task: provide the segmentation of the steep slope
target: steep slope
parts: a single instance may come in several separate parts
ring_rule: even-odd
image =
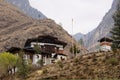
[[[2,1],[0,3],[0,17],[1,15],[0,20],[0,52],[1,52],[5,51],[11,47],[21,47],[21,48],[23,47],[25,42],[28,38],[32,38],[36,37],[40,35],[43,35],[48,34],[54,36],[63,41],[67,42],[68,45],[66,46],[65,51],[66,54],[69,53],[69,49],[71,44],[71,37],[62,27],[58,25],[52,20],[48,19],[38,20],[32,19],[32,18],[27,16],[21,12],[17,8],[6,2]]]
[[[72,36],[74,37],[76,41],[78,41],[82,38],[84,38],[84,34],[80,33],[78,33]]]
[[[119,0],[113,0],[113,3],[111,8],[108,12],[107,14],[106,12],[106,14],[103,18],[102,22],[99,24],[97,28],[87,34],[86,35],[84,39],[85,43],[85,46],[89,49],[87,50],[94,51],[94,49],[97,50],[99,48],[98,43],[97,41],[102,37],[106,36],[110,36],[110,33],[109,33],[111,29],[114,25],[114,21],[112,17],[115,12],[117,8],[116,8],[118,4],[120,4]]]
[[[30,0],[6,0],[6,1],[11,3],[16,6],[26,14],[36,19],[45,19],[46,17],[46,16],[36,9],[31,7],[29,1]]]
[[[106,14],[103,18],[102,22],[98,25],[98,27],[93,30],[85,35],[83,38],[85,47],[90,51],[93,51],[91,52],[96,51],[99,49],[99,43],[97,41],[101,38],[107,36],[111,37],[109,36],[111,35],[110,32],[111,30],[114,26],[114,21],[112,17],[115,12],[117,9],[117,5],[120,4],[120,1],[118,0],[113,0],[113,3],[111,8]],[[80,36],[79,34],[77,38],[80,38],[81,37],[81,33]],[[77,40],[79,39],[74,38]]]
[[[120,78],[120,61],[119,63],[120,57],[120,52],[112,53],[114,52],[107,52],[106,54],[104,53],[93,53],[79,56],[79,57],[63,62],[59,62],[55,64],[48,65],[39,70],[36,71],[29,75],[28,79],[26,80],[79,80],[83,79],[87,80],[91,79],[94,80],[119,80]]]

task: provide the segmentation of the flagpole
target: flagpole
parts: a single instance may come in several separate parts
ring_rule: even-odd
[[[72,49],[72,54],[74,54],[74,50],[73,41],[73,17],[72,20],[72,47],[73,51]]]

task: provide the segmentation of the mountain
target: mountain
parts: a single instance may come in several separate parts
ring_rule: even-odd
[[[95,49],[96,51],[99,47],[98,43],[99,44],[97,41],[101,38],[105,36],[110,36],[110,32],[111,30],[114,26],[114,21],[112,17],[117,9],[117,5],[120,3],[119,0],[114,0],[111,8],[108,12],[107,14],[106,12],[106,14],[103,18],[102,22],[98,25],[98,27],[86,35],[85,42],[85,44],[88,49],[89,50],[93,51]]]
[[[43,19],[47,18],[45,15],[36,9],[31,7],[29,1],[30,0],[6,0],[6,1],[11,3],[17,7],[21,10],[26,14],[32,17],[32,18],[39,19]]]
[[[63,53],[69,54],[69,50],[71,46],[71,42],[72,36],[69,35],[61,26],[56,24],[53,20],[49,19],[44,19],[40,20],[34,19],[30,17],[25,14],[22,13],[19,9],[12,5],[7,2],[0,0],[0,17],[1,15],[0,20],[0,52],[1,52],[5,51],[11,47],[18,47],[23,48],[25,43],[28,38],[34,38],[39,36],[40,35],[48,35],[48,34],[55,37],[58,37],[58,39],[66,42],[67,44],[67,46],[65,48],[65,52]],[[74,43],[76,43],[75,40]]]
[[[74,37],[76,41],[78,41],[85,36],[83,35],[85,34],[79,33],[76,34],[72,36]]]
[[[113,3],[111,8],[106,14],[103,18],[103,19],[98,26],[98,27],[91,31],[92,32],[87,33],[83,39],[84,39],[84,43],[86,47],[89,51],[93,51],[99,49],[99,43],[97,41],[101,38],[106,36],[110,36],[110,31],[112,27],[113,29],[114,23],[114,21],[112,17],[115,12],[117,9],[117,5],[120,4],[120,1],[118,0],[113,0]]]

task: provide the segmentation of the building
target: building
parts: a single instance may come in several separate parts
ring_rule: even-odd
[[[107,37],[104,37],[99,40],[97,41],[100,42],[100,51],[111,51],[111,45],[113,40]]]
[[[45,65],[53,63],[57,61],[58,60],[65,60],[67,59],[67,55],[64,53],[64,49],[67,44],[68,43],[66,43],[62,41],[58,40],[58,38],[50,36],[51,35],[46,35],[44,36],[40,36],[36,38],[32,38],[27,40],[25,44],[23,49],[22,50],[23,50],[25,54],[24,57],[25,60],[31,60],[32,64],[37,64],[39,60],[42,60],[43,61],[43,65]],[[13,47],[8,50],[8,51],[14,54],[19,55],[20,50],[21,50],[20,48]]]

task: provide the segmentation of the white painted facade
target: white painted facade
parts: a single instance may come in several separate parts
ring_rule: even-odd
[[[34,47],[36,44],[40,46],[48,45],[52,45],[58,47],[60,47],[58,48],[63,50],[63,45],[60,45],[48,43],[43,43],[31,42],[31,47]]]
[[[55,49],[59,48],[57,49],[62,50],[63,50],[63,45],[59,45],[55,44],[47,43],[33,42],[31,42],[31,46],[32,48],[36,45],[37,45],[41,46],[39,47],[47,45],[56,46]],[[56,53],[51,53],[52,55],[52,57],[49,58],[47,56],[43,56],[43,63],[44,61],[43,65],[51,64],[53,62],[51,61],[55,59],[53,57],[54,55],[55,57]],[[41,54],[34,54],[33,57],[33,64],[36,65],[38,61],[42,59],[42,58]],[[57,58],[55,61],[56,62],[58,60],[64,59],[65,60],[68,58],[66,56],[57,54]]]
[[[39,54],[34,54],[33,56],[33,60],[32,64],[38,64],[38,61],[42,59],[42,56]]]
[[[106,45],[102,45],[101,47],[100,45],[100,50],[103,51],[111,51],[111,46]]]
[[[43,59],[43,65],[51,64],[53,59],[55,59],[53,57],[55,54],[56,56],[56,53],[54,53],[53,52],[52,57],[48,58],[49,57],[44,56]],[[40,54],[34,54],[33,57],[32,64],[34,65],[38,65],[38,61],[42,59],[42,55]],[[56,63],[58,60],[67,60],[67,56],[62,55],[58,55],[57,53],[57,57],[55,60]],[[25,58],[23,59],[27,61],[25,62],[28,64],[30,59],[30,55],[26,55],[26,53],[23,58]]]
[[[51,64],[51,58],[49,58],[45,57],[44,60],[44,65]]]
[[[58,55],[57,58],[59,60],[63,59],[66,60],[68,58],[66,56],[62,55]]]

